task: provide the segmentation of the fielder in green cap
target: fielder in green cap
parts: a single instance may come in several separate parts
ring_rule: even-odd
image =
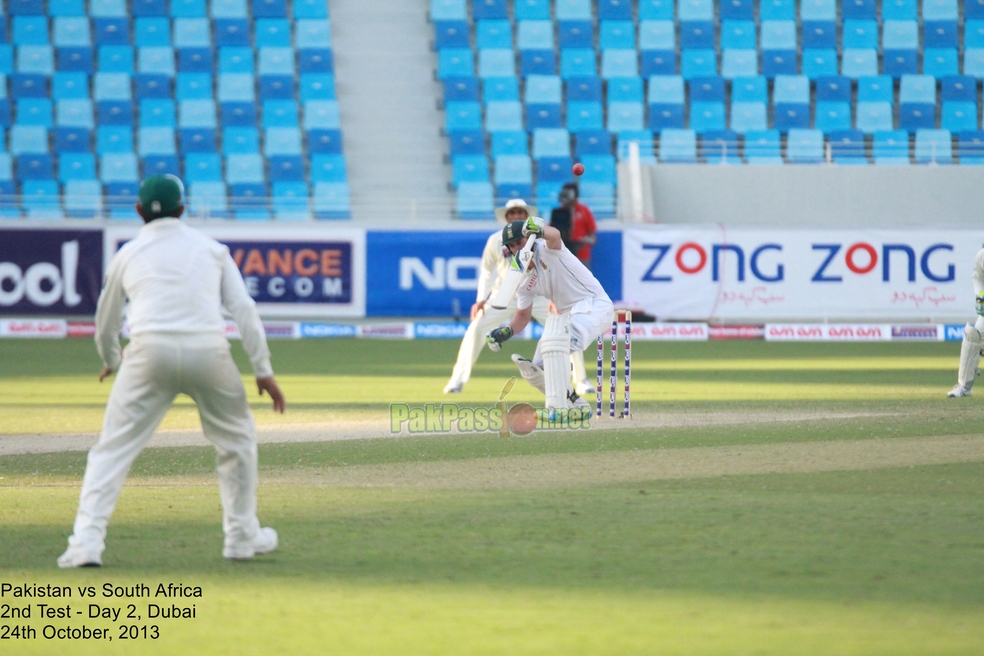
[[[156,219],[168,217],[177,218],[181,216],[184,210],[183,199],[183,185],[180,179],[172,174],[150,176],[142,181],[139,191],[139,201],[136,206],[137,213],[148,223]]]

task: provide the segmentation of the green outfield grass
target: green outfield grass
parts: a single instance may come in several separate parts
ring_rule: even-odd
[[[261,445],[260,515],[282,535],[280,551],[244,564],[221,559],[220,511],[210,447],[148,449],[137,461],[113,519],[102,570],[58,571],[53,564],[71,527],[85,455],[75,452],[0,457],[0,582],[87,585],[176,582],[203,587],[202,599],[151,601],[196,606],[197,620],[136,621],[160,626],[161,639],[130,642],[0,641],[3,653],[309,654],[979,654],[984,647],[984,461],[800,473],[634,478],[587,485],[555,477],[570,456],[602,467],[613,456],[669,455],[696,447],[710,459],[724,447],[781,448],[792,445],[916,443],[934,438],[980,434],[979,399],[946,400],[944,394],[954,381],[957,344],[772,344],[760,342],[661,344],[633,344],[633,397],[639,424],[598,422],[591,431],[547,432],[505,439],[489,434]],[[457,343],[329,340],[272,343],[274,362],[288,397],[289,416],[275,419],[261,399],[254,406],[259,423],[331,424],[339,420],[385,418],[388,403],[447,402],[441,393]],[[94,380],[99,364],[89,340],[0,342],[0,434],[97,431],[109,385]],[[505,355],[484,354],[472,382],[456,402],[490,405],[513,370]],[[456,471],[501,472],[501,485],[428,483],[423,471],[447,464]],[[171,427],[194,427],[194,408],[182,400],[165,421]],[[656,430],[644,420],[664,416],[695,418]],[[510,484],[517,467],[532,470],[536,484]],[[699,417],[730,415],[732,423],[714,426]],[[536,398],[520,383],[509,401]],[[88,626],[114,627],[125,622],[86,619]],[[33,618],[33,627],[66,622]],[[741,413],[756,413],[760,420],[742,423]],[[123,607],[132,600],[97,601]]]

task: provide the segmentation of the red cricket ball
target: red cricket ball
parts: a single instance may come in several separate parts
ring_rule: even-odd
[[[583,164],[579,163],[575,163],[573,167],[573,173],[575,176],[579,176],[583,174],[585,170]]]

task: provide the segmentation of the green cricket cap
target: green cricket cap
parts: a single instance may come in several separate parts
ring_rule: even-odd
[[[174,214],[182,203],[183,193],[183,185],[178,177],[168,174],[150,176],[141,182],[139,192],[140,203],[146,213],[153,217],[167,216]]]

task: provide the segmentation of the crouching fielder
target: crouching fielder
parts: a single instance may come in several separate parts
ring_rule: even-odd
[[[947,397],[957,397],[970,396],[975,379],[979,372],[978,367],[982,353],[982,332],[984,332],[984,248],[976,254],[973,280],[975,295],[975,305],[978,316],[975,325],[966,324],[964,332],[964,336],[962,341],[958,374],[958,383],[948,392]]]
[[[492,351],[500,351],[501,344],[526,327],[530,320],[534,297],[540,296],[552,301],[558,312],[549,316],[531,362],[516,354],[512,356],[525,380],[545,394],[547,408],[551,410],[581,408],[590,411],[590,405],[578,396],[570,386],[569,358],[572,351],[582,351],[606,331],[614,317],[613,303],[592,273],[564,246],[558,229],[545,225],[540,217],[531,217],[524,221],[514,221],[503,228],[503,243],[514,256],[525,248],[529,239],[537,239],[532,248],[532,257],[517,292],[517,311],[508,326],[492,330],[486,338]]]

